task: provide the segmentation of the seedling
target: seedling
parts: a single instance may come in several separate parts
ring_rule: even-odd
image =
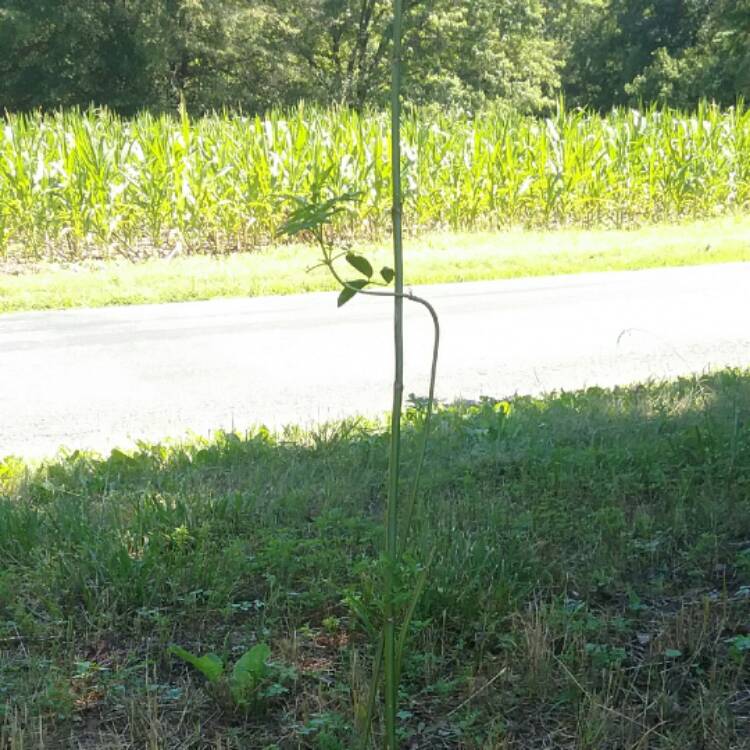
[[[177,645],[170,646],[168,652],[188,663],[200,672],[211,686],[216,688],[220,694],[228,696],[232,705],[238,709],[244,711],[261,706],[264,700],[279,694],[285,690],[280,682],[274,678],[275,674],[268,662],[271,652],[267,644],[260,642],[244,653],[235,663],[232,669],[228,671],[222,659],[214,653],[198,656]]]
[[[382,583],[382,635],[378,638],[369,619],[364,621],[377,643],[374,671],[362,736],[362,746],[367,747],[373,710],[380,678],[381,661],[384,669],[385,747],[389,750],[397,750],[398,689],[401,663],[410,624],[419,598],[425,586],[431,560],[424,567],[410,596],[402,597],[397,591],[397,575],[413,518],[433,403],[439,341],[439,324],[436,312],[430,303],[410,292],[404,293],[402,225],[401,146],[401,62],[402,0],[393,0],[393,41],[391,99],[391,148],[393,248],[393,267],[383,267],[377,277],[371,263],[363,256],[338,248],[333,233],[326,233],[326,226],[360,197],[357,193],[324,196],[325,172],[315,172],[310,199],[296,197],[297,208],[290,214],[281,229],[281,234],[292,235],[302,232],[312,235],[321,251],[320,265],[326,267],[341,286],[338,302],[339,308],[359,294],[393,297],[394,303],[394,373],[387,505],[384,524],[385,536]],[[412,490],[403,515],[400,505],[400,470],[404,348],[403,329],[403,303],[405,299],[422,305],[430,314],[434,327],[434,343],[429,391],[420,454]],[[359,275],[355,278],[344,279],[337,264],[342,259]],[[395,284],[393,292],[377,289],[391,284]]]

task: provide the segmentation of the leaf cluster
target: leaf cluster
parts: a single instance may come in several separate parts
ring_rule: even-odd
[[[290,212],[280,228],[279,235],[288,236],[302,234],[313,237],[321,252],[320,265],[325,266],[342,286],[338,299],[338,307],[343,306],[360,292],[372,285],[387,286],[393,281],[395,274],[393,269],[387,266],[382,267],[379,272],[380,281],[376,278],[372,264],[365,256],[349,251],[338,252],[334,239],[326,232],[326,228],[337,215],[353,212],[352,207],[360,198],[360,192],[349,192],[320,201],[315,199],[320,195],[320,186],[314,186],[312,198],[308,199],[298,196],[292,198],[298,206]],[[359,273],[359,277],[346,279],[341,276],[335,265],[336,261],[342,257],[351,269]],[[328,176],[325,172],[321,177],[322,182]]]
[[[245,711],[262,706],[264,701],[286,691],[283,682],[286,673],[268,662],[272,652],[266,643],[258,643],[240,657],[229,671],[221,657],[213,653],[198,656],[178,645],[174,644],[169,647],[168,653],[181,659],[199,671],[210,685],[217,691],[217,695],[224,695],[235,709]]]

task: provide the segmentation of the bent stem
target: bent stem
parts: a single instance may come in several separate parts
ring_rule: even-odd
[[[401,543],[399,551],[403,552],[406,546],[413,521],[417,498],[426,451],[432,414],[434,410],[436,377],[440,343],[440,324],[436,310],[429,301],[415,294],[411,291],[405,292],[378,291],[367,289],[358,289],[342,278],[336,269],[334,263],[336,257],[330,256],[321,262],[323,266],[327,267],[334,278],[342,287],[350,290],[356,294],[372,296],[398,298],[419,304],[425,308],[430,316],[433,326],[433,343],[427,401],[425,411],[425,415],[418,453],[417,463],[411,489],[407,501],[404,523],[401,532]]]
[[[398,503],[391,500],[398,497],[389,493],[398,491],[398,472],[391,463],[387,514],[386,559],[386,586],[392,586],[385,592],[385,626],[378,647],[373,668],[373,680],[370,691],[361,748],[366,748],[369,740],[371,724],[380,672],[385,656],[386,725],[386,740],[391,729],[388,719],[388,688],[397,690],[400,679],[401,665],[409,627],[419,599],[424,589],[434,557],[434,548],[420,575],[401,624],[397,641],[396,634],[393,581],[397,564],[406,547],[414,516],[425,456],[432,414],[434,410],[435,389],[440,340],[440,326],[437,312],[430,302],[410,291],[404,292],[362,289],[353,286],[340,276],[334,265],[335,257],[329,254],[322,263],[342,287],[362,295],[394,298],[396,302],[406,300],[419,304],[427,310],[433,323],[433,342],[428,395],[415,472],[407,502],[405,517],[400,536],[397,523],[395,529],[391,530],[392,512],[398,521]],[[403,391],[403,359],[399,365],[397,360],[396,370],[397,374],[394,384],[394,405],[397,395],[396,389],[398,385],[399,410],[398,429],[392,415],[391,448],[391,461],[394,461],[394,434],[400,439],[400,410]],[[388,682],[388,662],[389,630],[391,630],[393,683]],[[395,549],[394,558],[389,556],[389,542],[393,542]],[[400,461],[400,445],[396,445],[395,460]],[[402,330],[396,327],[397,345]],[[395,734],[395,712],[393,718],[393,730]],[[396,744],[385,746],[396,750]],[[403,315],[401,304],[398,314]],[[397,708],[397,702],[390,707]]]

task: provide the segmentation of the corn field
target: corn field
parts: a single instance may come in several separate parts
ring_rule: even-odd
[[[272,242],[294,195],[307,195],[321,179],[329,195],[357,191],[361,194],[350,215],[342,215],[335,228],[342,236],[378,237],[388,230],[390,213],[389,130],[386,115],[301,107],[289,112],[272,112],[264,117],[217,115],[192,121],[187,118],[147,115],[126,121],[105,111],[63,112],[51,115],[5,115],[0,134],[0,253],[7,259],[75,259],[123,254],[132,258],[181,252],[228,252],[253,249]],[[403,136],[405,221],[411,232],[427,229],[471,230],[503,227],[622,226],[715,215],[746,208],[750,202],[750,111],[742,107],[725,111],[706,104],[695,112],[615,110],[606,116],[563,110],[546,121],[493,109],[472,116],[416,109],[405,118]]]

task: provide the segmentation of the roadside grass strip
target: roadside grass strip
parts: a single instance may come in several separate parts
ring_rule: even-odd
[[[428,233],[407,240],[406,273],[411,285],[487,280],[600,271],[629,270],[750,260],[750,215],[736,215],[723,218],[626,230],[584,230],[480,232],[472,233]],[[72,263],[0,263],[0,313],[20,311],[203,300],[218,297],[262,296],[333,290],[337,285],[325,269],[307,270],[318,263],[318,250],[308,245],[280,245],[249,253],[239,253],[226,256],[181,256],[134,262],[125,260],[91,261]],[[385,242],[356,244],[353,248],[381,266],[390,262]]]

